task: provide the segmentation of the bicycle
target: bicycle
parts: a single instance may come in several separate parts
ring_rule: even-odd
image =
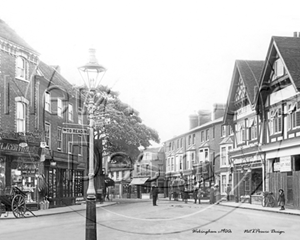
[[[262,206],[265,207],[274,207],[275,205],[275,198],[273,193],[271,192],[264,192],[263,195]]]

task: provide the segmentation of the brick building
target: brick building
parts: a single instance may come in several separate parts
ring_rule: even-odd
[[[86,167],[84,161],[86,153],[85,135],[63,133],[64,128],[74,126],[69,124],[81,124],[86,123],[86,118],[82,116],[82,101],[78,91],[65,79],[60,75],[59,71],[39,60],[39,53],[29,45],[13,30],[5,22],[0,19],[0,152],[0,191],[3,192],[8,187],[17,186],[27,193],[27,202],[37,203],[47,195],[51,199],[50,206],[60,206],[74,203],[76,197],[83,197],[84,192],[83,181]]]

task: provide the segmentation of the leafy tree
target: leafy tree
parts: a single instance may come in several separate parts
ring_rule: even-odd
[[[100,86],[95,93],[96,98],[99,105],[94,112],[95,118],[95,144],[101,152],[103,151],[107,154],[118,152],[124,152],[128,154],[131,159],[136,159],[139,153],[138,147],[142,146],[146,148],[151,145],[151,140],[159,144],[160,140],[157,131],[143,124],[138,112],[127,104],[122,102],[119,98],[119,94],[111,90],[104,86]]]

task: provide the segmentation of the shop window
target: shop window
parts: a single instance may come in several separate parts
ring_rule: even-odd
[[[221,193],[224,194],[226,193],[227,180],[227,176],[225,175],[221,175]]]
[[[84,195],[83,182],[84,180],[83,179],[84,171],[75,171],[75,177],[74,188],[74,192],[75,196],[80,197]]]
[[[5,182],[5,163],[4,158],[0,157],[0,195],[2,194],[6,185]]]
[[[294,171],[300,171],[300,155],[297,155],[293,156],[294,160]]]
[[[47,181],[48,183],[48,196],[51,198],[56,198],[57,194],[57,182],[56,169],[54,169],[50,168],[48,172],[48,177]]]

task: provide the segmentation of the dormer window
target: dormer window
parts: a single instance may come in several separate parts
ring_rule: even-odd
[[[274,62],[273,66],[274,74],[273,72],[272,81],[273,81],[279,78],[280,77],[284,76],[286,73],[284,66],[281,59],[279,58]]]
[[[24,58],[20,56],[19,55],[16,59],[16,78],[21,78],[19,79],[27,80],[28,78],[28,63],[25,58]]]

